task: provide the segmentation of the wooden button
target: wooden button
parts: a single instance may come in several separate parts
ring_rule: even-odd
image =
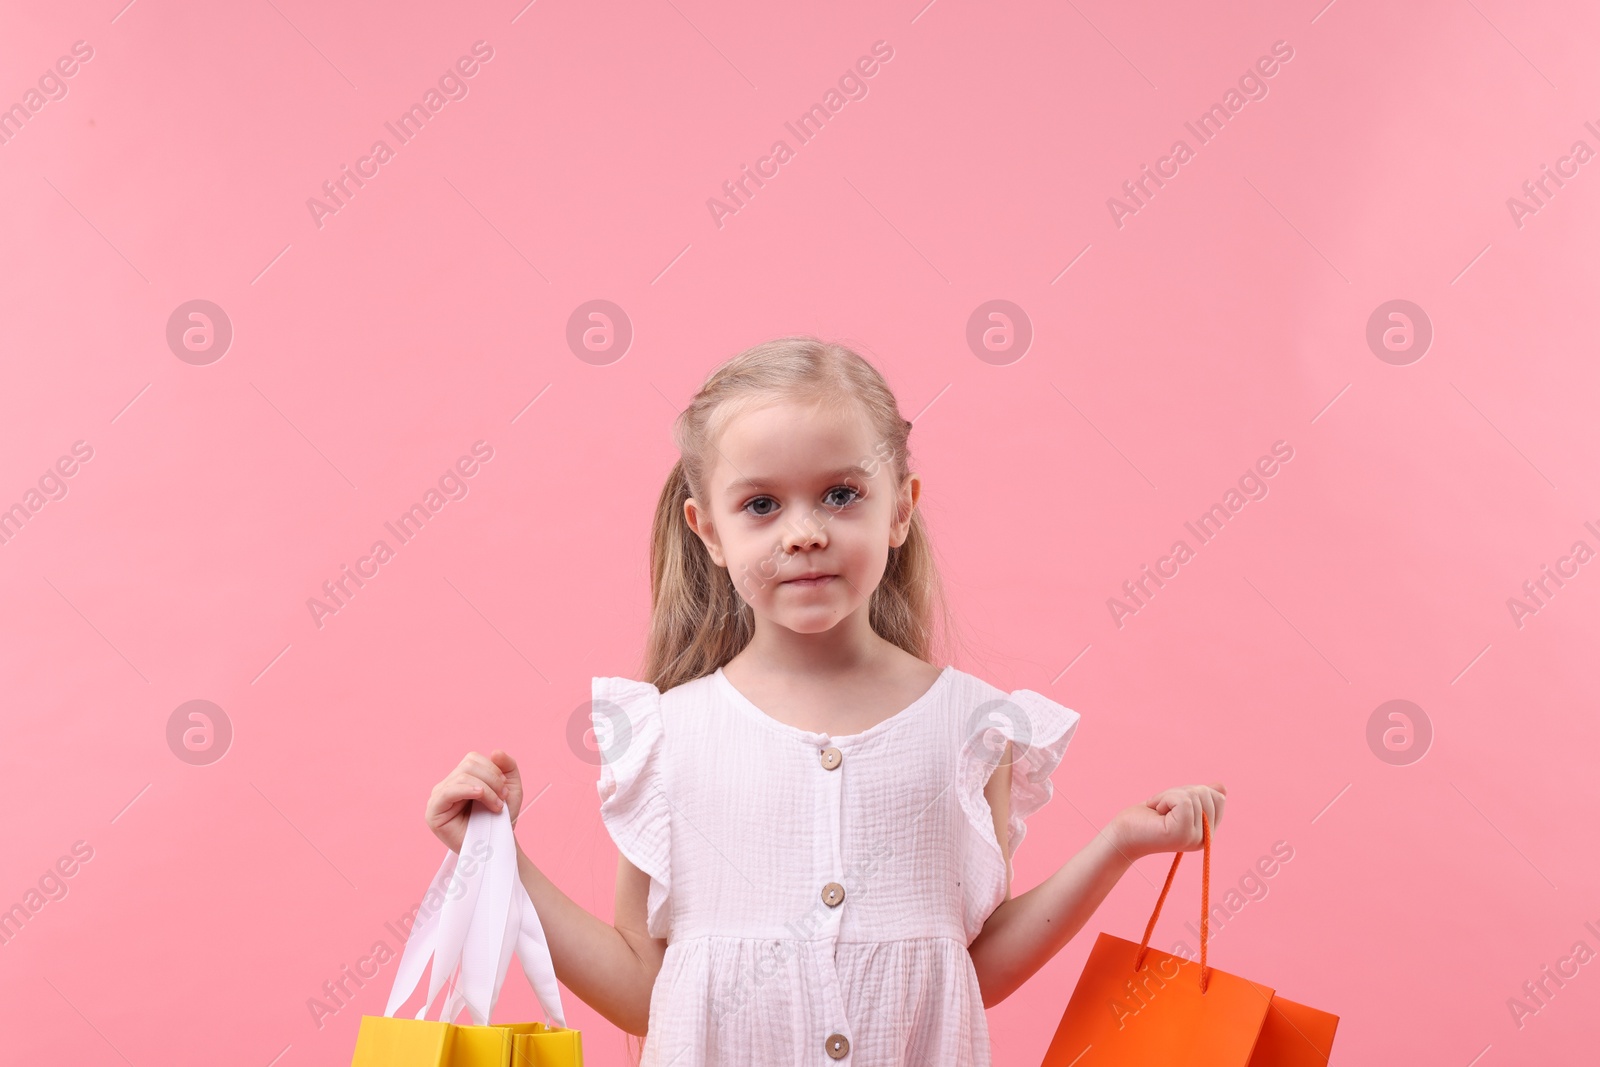
[[[827,747],[821,751],[820,757],[822,765],[825,769],[830,770],[836,769],[842,761],[842,753],[835,747]]]
[[[830,907],[835,907],[843,901],[845,894],[844,888],[839,883],[829,882],[822,889],[822,900]]]
[[[826,1038],[825,1051],[830,1058],[840,1059],[849,1053],[849,1040],[841,1034],[835,1033]]]

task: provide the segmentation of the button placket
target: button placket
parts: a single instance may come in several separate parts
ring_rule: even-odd
[[[820,901],[826,913],[822,926],[823,940],[815,945],[816,961],[823,975],[823,997],[828,1009],[826,1028],[816,1037],[822,1041],[825,1054],[832,1060],[845,1059],[850,1053],[851,1027],[844,1008],[841,983],[837,973],[836,954],[846,890],[840,880],[843,872],[842,813],[843,775],[840,770],[845,754],[824,736],[819,747],[820,774],[824,777],[822,788],[827,813],[828,845],[823,855],[819,855],[819,871],[823,876],[819,887]]]
[[[826,799],[828,844],[823,875],[816,889],[829,913],[825,921],[827,934],[836,942],[840,926],[840,907],[845,897],[845,889],[841,882],[843,869],[842,816],[842,796],[845,778],[840,769],[843,762],[843,751],[830,743],[824,734],[819,754],[824,777],[823,790]],[[837,754],[834,768],[827,768],[829,752]]]
[[[810,943],[814,964],[821,979],[821,994],[825,1008],[824,1021],[814,1039],[822,1042],[825,1054],[832,1060],[844,1059],[851,1052],[851,1039],[853,1032],[844,1010],[841,987],[832,946],[828,941],[815,941]]]

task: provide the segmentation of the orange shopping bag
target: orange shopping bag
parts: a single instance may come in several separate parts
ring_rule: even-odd
[[[351,1067],[583,1067],[580,1031],[565,1027],[559,989],[542,926],[518,874],[515,842],[507,809],[493,813],[474,800],[460,851],[447,853],[407,939],[384,1016],[362,1016]],[[490,1017],[515,953],[549,1021],[490,1024]],[[415,1018],[394,1017],[418,986],[431,957],[432,964],[427,995]],[[439,1021],[424,1018],[442,988],[448,992]],[[465,1006],[472,1024],[453,1022]]]
[[[1338,1017],[1277,996],[1273,988],[1206,966],[1211,828],[1203,815],[1204,849],[1199,963],[1147,947],[1183,853],[1176,854],[1140,944],[1100,932],[1041,1067],[1116,1067],[1180,1064],[1190,1067],[1323,1067],[1328,1061]]]

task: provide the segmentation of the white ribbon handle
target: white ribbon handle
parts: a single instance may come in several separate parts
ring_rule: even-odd
[[[384,1016],[392,1017],[414,991],[431,956],[433,963],[427,996],[415,1017],[421,1020],[448,979],[455,982],[439,1019],[453,1023],[464,1005],[474,1025],[487,1025],[515,952],[550,1024],[565,1028],[559,989],[542,924],[519,876],[515,841],[507,808],[492,813],[479,802],[473,802],[460,852],[449,852],[432,882],[406,942]]]

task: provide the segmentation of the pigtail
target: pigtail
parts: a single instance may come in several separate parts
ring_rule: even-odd
[[[754,633],[753,611],[735,592],[726,571],[716,565],[687,520],[683,504],[694,495],[681,457],[673,466],[659,496],[652,528],[651,565],[652,613],[642,677],[664,691],[714,671],[744,648]]]

